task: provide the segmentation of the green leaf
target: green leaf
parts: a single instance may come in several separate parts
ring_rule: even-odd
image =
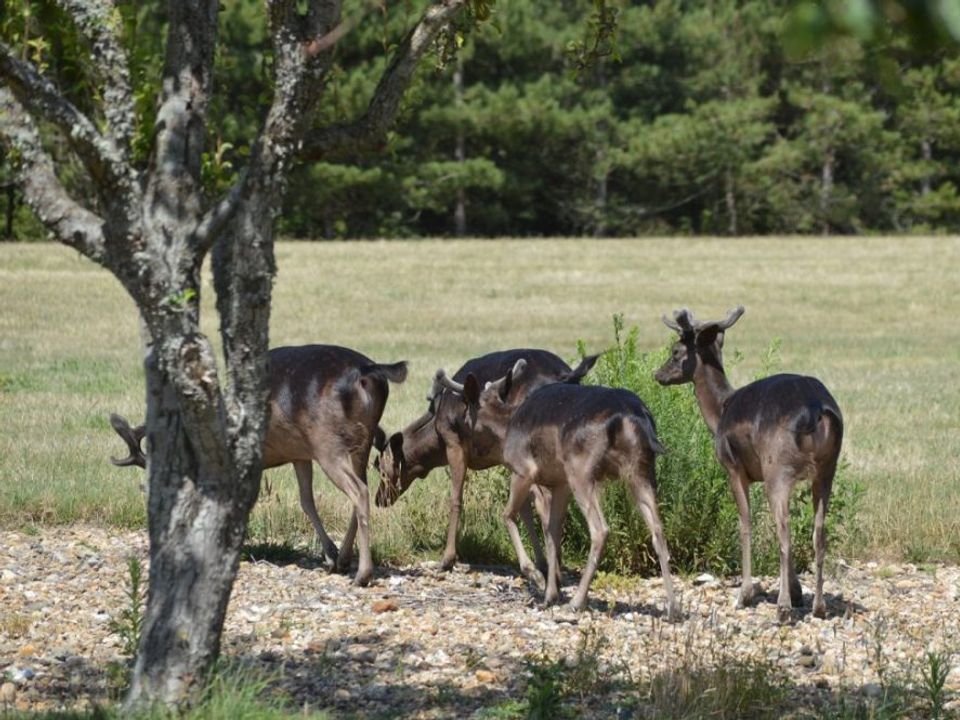
[[[935,13],[939,16],[948,32],[954,40],[960,42],[960,3],[956,0],[934,0]]]

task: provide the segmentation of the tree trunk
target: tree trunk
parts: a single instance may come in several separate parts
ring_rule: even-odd
[[[830,206],[832,198],[832,191],[834,179],[834,156],[832,150],[828,149],[824,155],[821,176],[820,204],[821,224],[821,233],[828,236],[831,232],[830,213]]]
[[[13,228],[17,201],[16,194],[16,186],[11,182],[4,186],[4,191],[6,195],[5,217],[4,226],[4,239],[9,240],[13,240]]]
[[[609,174],[607,158],[607,149],[609,129],[609,124],[602,118],[596,122],[596,130],[597,144],[595,152],[595,169],[594,173],[595,185],[594,202],[593,237],[600,238],[606,236],[607,230],[608,180]],[[597,88],[606,88],[607,82],[604,59],[600,58],[595,65],[595,82]]]
[[[921,182],[921,196],[927,196],[931,191],[931,178],[928,170],[932,162],[932,144],[929,139],[924,139],[921,144],[922,156],[924,163],[925,170]]]
[[[126,703],[127,709],[141,708],[155,702],[177,704],[206,681],[206,674],[219,653],[220,638],[231,591],[238,567],[248,517],[256,498],[257,485],[236,466],[224,429],[224,412],[216,386],[214,356],[205,338],[187,332],[180,337],[165,336],[162,343],[148,343],[146,360],[149,494],[148,498],[150,547],[149,592],[139,653]],[[173,368],[172,358],[180,359]]]
[[[456,237],[464,237],[467,233],[466,202],[466,193],[462,184],[463,180],[461,176],[461,183],[457,190],[457,199],[454,213],[455,233]],[[463,64],[462,57],[458,54],[456,68],[453,74],[453,83],[455,102],[458,109],[463,109]],[[462,167],[466,160],[465,143],[465,134],[463,128],[462,120],[458,118],[456,132],[455,159]]]
[[[725,171],[724,175],[725,195],[725,200],[728,216],[728,234],[734,236],[738,236],[738,221],[736,200],[735,187],[732,170],[728,167]]]

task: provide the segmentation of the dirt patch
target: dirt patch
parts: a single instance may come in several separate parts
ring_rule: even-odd
[[[775,579],[761,578],[766,594],[751,608],[736,611],[734,579],[690,578],[677,582],[686,619],[674,625],[662,619],[663,595],[659,578],[606,584],[592,592],[589,610],[577,616],[564,607],[544,609],[512,568],[459,568],[443,574],[431,562],[404,568],[380,568],[371,588],[353,588],[348,577],[327,574],[307,558],[286,558],[279,562],[253,559],[242,564],[227,618],[223,653],[273,674],[272,687],[297,707],[326,708],[353,716],[466,717],[479,709],[525,695],[529,657],[570,658],[586,643],[607,683],[604,698],[583,698],[583,709],[602,707],[596,714],[609,717],[612,706],[625,702],[640,680],[684,666],[704,667],[738,657],[778,671],[798,700],[813,704],[844,693],[870,695],[887,677],[916,674],[928,651],[953,652],[960,649],[960,571],[957,567],[838,563],[826,582],[829,616],[821,621],[810,615],[810,589],[793,625],[776,622]],[[38,535],[0,531],[0,704],[25,710],[80,708],[108,701],[116,691],[109,667],[123,660],[121,639],[109,628],[124,606],[129,554],[146,561],[146,534],[77,526],[43,530]],[[953,654],[947,687],[960,690],[960,655]],[[578,577],[564,576],[568,598]]]

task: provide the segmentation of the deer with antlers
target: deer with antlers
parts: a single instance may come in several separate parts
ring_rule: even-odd
[[[817,378],[790,374],[777,374],[736,389],[731,386],[724,371],[722,357],[724,334],[745,312],[739,305],[722,321],[700,322],[686,308],[675,312],[672,320],[665,316],[662,321],[679,335],[667,360],[654,376],[661,385],[692,383],[703,418],[714,436],[717,459],[726,469],[739,514],[742,561],[742,582],[737,601],[738,608],[750,603],[756,592],[751,576],[749,484],[762,482],[775,522],[780,554],[778,611],[781,621],[789,620],[793,606],[802,604],[802,592],[790,552],[789,501],[792,490],[801,480],[811,479],[815,522],[813,535],[816,579],[813,615],[823,618],[827,612],[823,596],[823,566],[826,544],[824,523],[843,436],[843,420],[838,404]]]

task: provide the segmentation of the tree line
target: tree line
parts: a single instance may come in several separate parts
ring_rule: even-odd
[[[789,2],[761,0],[658,0],[617,8],[615,37],[590,65],[580,68],[583,46],[599,18],[590,4],[543,0],[502,0],[480,32],[440,37],[440,53],[420,69],[396,127],[379,147],[302,161],[292,174],[278,230],[285,236],[323,239],[436,236],[494,236],[837,233],[953,231],[960,222],[960,55],[955,47],[929,52],[901,40],[866,47],[850,37],[813,52],[790,52],[782,38]],[[228,185],[247,154],[270,97],[268,78],[272,59],[260,0],[231,0],[221,10],[223,32],[217,55],[217,79],[232,90],[219,100],[203,174],[213,191]],[[391,51],[390,38],[422,9],[420,1],[398,7],[367,7],[338,43],[323,123],[362,113]],[[51,5],[37,1],[3,19],[3,33],[68,87],[78,79],[76,45],[66,22],[53,41],[42,41],[30,28],[58,11]],[[141,112],[149,116],[159,74],[165,13],[161,5],[150,2],[124,8]],[[40,229],[19,206],[4,167],[5,231],[20,236],[35,236]],[[148,154],[150,137],[140,137],[141,152]]]

